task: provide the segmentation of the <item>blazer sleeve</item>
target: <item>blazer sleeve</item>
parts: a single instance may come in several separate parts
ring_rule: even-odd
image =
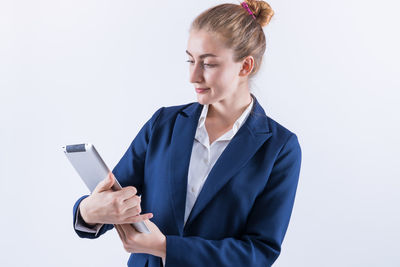
[[[301,161],[301,149],[296,135],[292,134],[288,139],[276,158],[275,162],[266,186],[261,194],[257,198],[249,215],[245,231],[242,236],[225,238],[221,240],[209,240],[199,237],[194,236],[190,237],[185,237],[169,235],[166,236],[166,267],[171,266],[192,266],[194,261],[200,266],[271,266],[280,254],[282,242],[288,226],[294,202],[299,177]]]
[[[141,193],[144,177],[144,167],[147,148],[154,126],[160,115],[164,107],[160,107],[142,127],[120,160],[112,171],[116,178],[120,183],[122,187],[130,185],[136,187],[139,194]],[[92,239],[100,236],[114,227],[112,224],[104,224],[100,229],[97,234],[81,231],[73,227],[78,236],[82,238],[88,238]],[[80,202],[89,195],[86,195],[79,198],[73,206],[73,220],[75,226],[75,220]]]

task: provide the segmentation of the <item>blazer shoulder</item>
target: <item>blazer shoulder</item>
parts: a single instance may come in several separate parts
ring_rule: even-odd
[[[270,117],[266,115],[268,119],[268,121],[269,127],[273,137],[283,144],[285,144],[291,137],[297,139],[297,135],[292,131],[287,128],[280,123]]]
[[[186,108],[196,104],[198,102],[192,102],[188,103],[180,105],[164,106],[160,108],[155,112],[158,113],[157,117],[157,125],[160,126],[167,122],[171,122],[170,121],[175,119],[178,113],[179,113]]]

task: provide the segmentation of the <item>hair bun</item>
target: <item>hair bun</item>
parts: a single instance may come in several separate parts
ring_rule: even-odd
[[[271,7],[268,3],[264,1],[254,0],[245,0],[249,7],[256,17],[256,20],[262,27],[267,26],[271,19],[274,14],[274,12]]]

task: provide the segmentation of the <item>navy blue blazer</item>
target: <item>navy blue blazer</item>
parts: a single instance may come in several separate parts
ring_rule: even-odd
[[[225,149],[210,172],[185,225],[184,218],[189,163],[197,125],[203,106],[197,102],[176,106],[162,107],[157,110],[141,129],[113,170],[114,175],[123,186],[134,185],[142,196],[142,211],[154,213],[152,220],[166,236],[166,267],[179,266],[230,266],[271,266],[280,254],[282,242],[288,226],[294,202],[301,164],[301,149],[296,135],[267,116],[253,94],[254,105],[247,119]],[[161,258],[148,254],[136,253],[129,256],[128,267],[161,267]],[[114,227],[106,223],[97,235],[74,230],[81,238],[96,238]],[[85,195],[75,203],[73,210],[73,218],[75,218],[78,205]]]

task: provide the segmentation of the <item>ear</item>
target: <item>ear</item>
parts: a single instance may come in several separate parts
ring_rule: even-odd
[[[246,76],[250,74],[254,66],[254,58],[251,56],[247,56],[242,62],[242,66],[239,75],[242,76]]]

